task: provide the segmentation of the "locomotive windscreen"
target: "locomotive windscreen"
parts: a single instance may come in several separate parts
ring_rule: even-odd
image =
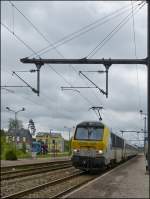
[[[75,139],[80,140],[101,140],[103,135],[103,132],[104,128],[99,127],[97,127],[93,126],[95,127],[89,126],[91,127],[77,127],[75,134]]]

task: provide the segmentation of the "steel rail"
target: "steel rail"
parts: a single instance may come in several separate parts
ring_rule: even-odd
[[[53,186],[60,183],[76,177],[81,175],[85,173],[86,172],[81,171],[83,172],[80,171],[80,172],[73,174],[69,176],[58,179],[44,184],[33,187],[34,188],[27,189],[23,191],[18,192],[7,196],[2,197],[2,199],[4,199],[17,198],[22,196],[27,195],[34,192],[38,190],[38,191],[44,188],[49,186]]]
[[[15,169],[13,168],[17,169],[21,169],[23,166],[23,168],[26,167],[34,167],[35,169],[36,166],[51,165],[59,163],[64,163],[71,162],[70,158],[69,160],[63,160],[51,161],[47,162],[33,163],[19,165],[11,166],[1,167],[1,171],[10,170]]]
[[[61,169],[72,167],[71,163],[65,163],[61,165],[57,164],[58,165],[54,164],[56,165],[46,166],[41,168],[41,167],[29,169],[20,170],[16,171],[12,172],[14,171],[5,172],[1,173],[1,181],[4,180],[8,180],[21,177],[29,176],[42,173],[44,172],[48,172]]]
[[[94,177],[96,176],[92,177],[88,179],[83,182],[76,185],[69,187],[71,188],[66,189],[63,191],[49,198],[53,199],[58,198],[59,198],[68,193],[80,187],[94,179],[97,179],[95,178],[100,177],[98,176]]]
[[[33,192],[38,191],[49,186],[53,186],[58,184],[62,182],[64,182],[70,179],[72,179],[76,177],[80,176],[86,173],[86,171],[81,171],[77,173],[72,175],[55,180],[51,182],[46,183],[41,185],[36,186],[30,189],[27,189],[23,191],[19,192],[6,196],[2,197],[2,199],[16,198],[27,195]],[[121,165],[123,165],[127,163],[130,159],[133,159],[139,156],[134,156],[136,157],[129,158],[124,162],[117,163],[110,168],[105,169],[107,170],[102,170],[99,174],[86,180],[85,181],[78,184],[70,187],[71,188],[68,188],[53,196],[50,196],[50,198],[58,198],[77,188],[100,176],[106,173],[111,171],[111,170],[115,169]]]

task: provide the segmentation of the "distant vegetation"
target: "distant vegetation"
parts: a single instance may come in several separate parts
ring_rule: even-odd
[[[1,146],[0,153],[0,159],[3,160],[17,160],[19,158],[26,158],[31,157],[31,153],[26,152],[26,144],[24,143],[22,147],[22,149],[17,149],[14,143],[13,142],[7,143],[6,140],[6,134],[5,136],[6,131],[2,130],[0,130],[0,148]],[[57,152],[56,154],[50,153],[49,153],[46,155],[39,155],[36,157],[53,157],[55,155],[56,157],[67,156],[72,154],[70,153],[69,152],[69,145],[72,143],[67,140],[65,140],[64,143],[64,153],[61,153]],[[11,123],[9,127],[14,128],[15,126],[14,120],[9,122]],[[21,128],[21,123],[19,125]]]
[[[12,143],[6,143],[6,139],[5,132],[4,130],[0,130],[0,148],[1,146],[0,153],[0,159],[3,160],[1,159],[6,160],[17,160],[19,158],[24,158],[32,156],[28,153],[26,153],[26,146],[24,145],[22,149],[16,149],[16,146]]]

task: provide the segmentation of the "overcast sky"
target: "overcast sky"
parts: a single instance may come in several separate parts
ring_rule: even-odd
[[[71,128],[79,122],[87,120],[99,120],[94,112],[88,109],[92,106],[103,106],[102,116],[103,122],[115,132],[119,134],[119,130],[139,130],[143,128],[144,124],[143,117],[140,116],[139,111],[141,108],[146,114],[147,110],[147,83],[146,67],[141,65],[112,65],[109,71],[109,90],[108,99],[96,89],[80,89],[80,93],[73,91],[62,91],[60,86],[93,86],[90,82],[77,73],[81,70],[105,70],[104,66],[100,65],[56,65],[54,64],[50,66],[44,65],[41,69],[40,96],[39,97],[28,88],[10,88],[14,93],[2,89],[1,111],[2,121],[1,128],[7,128],[9,118],[14,118],[14,114],[6,110],[7,106],[17,111],[23,107],[27,110],[18,114],[18,119],[22,120],[25,128],[27,128],[28,122],[31,117],[35,123],[37,131],[48,132],[52,129],[60,131],[64,131],[64,126]],[[25,85],[14,74],[12,77],[12,71],[36,69],[34,65],[20,63],[20,58],[29,57],[34,57],[33,52],[22,43],[13,35],[16,35],[36,52],[46,47],[51,43],[55,43],[71,33],[77,31],[83,27],[99,20],[99,23],[92,26],[90,30],[79,36],[42,54],[41,58],[81,58],[85,57],[128,15],[132,13],[132,4],[135,9],[140,2],[134,2],[134,6],[130,1],[106,1],[96,1],[92,2],[88,1],[61,1],[63,2],[55,1],[12,1],[16,8],[24,15],[22,15],[8,2],[1,2],[2,7],[1,18],[2,23],[8,27],[15,34],[11,34],[3,25],[1,28],[1,85]],[[136,13],[130,16],[130,20],[99,50],[94,55],[88,58],[135,58],[135,39],[136,45],[136,56],[139,58],[145,58],[147,53],[146,39],[147,35],[146,10],[146,4]],[[85,74],[101,88],[105,90],[105,75],[96,73],[87,73]],[[36,88],[36,73],[17,73],[26,81]],[[28,18],[44,36],[45,40],[23,16]],[[124,137],[133,139],[138,138],[136,134],[127,133]],[[67,132],[62,135],[67,138]],[[141,6],[140,4],[137,9]]]

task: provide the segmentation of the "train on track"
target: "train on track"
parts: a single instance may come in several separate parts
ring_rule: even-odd
[[[87,121],[79,123],[76,127],[75,132],[71,142],[72,152],[72,158],[71,158],[73,166],[79,169],[87,171],[92,170],[103,169],[107,167],[110,167],[116,163],[118,163],[122,161],[124,161],[138,154],[138,150],[136,146],[130,144],[125,140],[119,136],[110,131],[110,129],[103,123],[99,121]]]

